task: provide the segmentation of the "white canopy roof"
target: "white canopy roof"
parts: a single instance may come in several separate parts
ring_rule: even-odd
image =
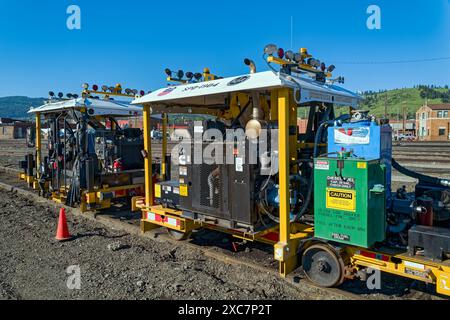
[[[142,108],[130,105],[128,102],[96,99],[88,98],[78,98],[69,100],[53,102],[49,102],[42,106],[35,108],[31,108],[27,113],[40,113],[42,114],[58,112],[65,110],[73,109],[77,110],[85,107],[92,110],[93,113],[88,113],[92,116],[104,115],[129,117],[132,116],[138,116],[142,115]]]
[[[205,106],[224,105],[227,97],[231,92],[254,91],[264,91],[277,88],[287,87],[300,90],[300,103],[307,103],[312,101],[333,103],[337,105],[343,105],[357,107],[359,101],[361,97],[352,92],[337,86],[329,84],[321,83],[311,79],[283,74],[270,71],[256,73],[205,82],[184,84],[176,86],[171,86],[157,90],[140,98],[135,99],[131,104],[151,104],[157,106]]]

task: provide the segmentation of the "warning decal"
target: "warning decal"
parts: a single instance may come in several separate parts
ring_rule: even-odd
[[[329,170],[330,166],[329,165],[329,161],[321,160],[317,160],[315,164],[315,169],[320,170]]]
[[[161,198],[161,185],[157,184],[155,184],[155,197],[157,198]]]
[[[335,128],[334,131],[335,137],[334,142],[338,144],[347,144],[357,145],[370,144],[370,127],[359,127],[357,128],[348,128],[347,130],[344,128]]]
[[[356,199],[355,194],[356,194],[354,190],[341,189],[327,188],[326,201],[326,208],[347,211],[355,211],[356,207]]]
[[[180,196],[187,197],[188,195],[188,186],[186,185],[180,185],[179,192]]]
[[[347,177],[331,176],[327,176],[327,187],[336,188],[355,189],[355,179],[350,177],[346,178]]]

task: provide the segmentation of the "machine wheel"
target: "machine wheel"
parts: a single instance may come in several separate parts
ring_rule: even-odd
[[[303,252],[302,263],[303,269],[308,279],[315,284],[322,287],[334,287],[340,285],[344,280],[344,264],[342,258],[335,253],[327,244],[314,244]]]
[[[168,233],[171,238],[178,241],[182,241],[188,239],[191,233],[192,232],[182,232],[168,228],[166,228]]]

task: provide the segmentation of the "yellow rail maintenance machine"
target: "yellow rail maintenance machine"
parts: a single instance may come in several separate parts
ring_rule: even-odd
[[[142,108],[130,105],[131,99],[144,95],[143,91],[127,89],[123,92],[120,84],[113,87],[104,86],[100,89],[96,84],[90,89],[88,84],[84,84],[82,95],[67,94],[67,99],[60,92],[57,97],[51,91],[49,101],[43,106],[31,109],[29,113],[34,114],[36,121],[36,139],[35,143],[36,153],[28,155],[21,165],[24,170],[20,177],[28,182],[30,186],[40,191],[41,195],[70,206],[80,206],[82,211],[96,210],[109,208],[114,200],[143,194],[144,178],[143,139],[142,130],[138,128],[120,127],[119,119],[142,117]],[[47,134],[47,144],[43,146],[42,139],[43,125]],[[128,99],[128,102],[113,100],[118,97]]]
[[[435,284],[439,293],[450,295],[450,228],[449,181],[417,174],[402,167],[392,159],[391,131],[388,123],[357,109],[361,97],[336,85],[345,81],[342,77],[333,78],[334,67],[312,57],[304,48],[297,53],[269,45],[264,48],[265,61],[271,70],[257,73],[254,61],[244,59],[251,73],[227,78],[216,77],[206,70],[204,74],[166,71],[170,81],[178,83],[133,100],[133,104],[144,106],[145,197],[133,198],[133,207],[142,209],[141,228],[143,232],[164,226],[174,238],[185,239],[194,229],[207,228],[227,233],[239,238],[273,245],[275,259],[279,261],[279,273],[285,276],[301,265],[310,281],[325,287],[337,286],[347,278],[365,275],[368,267],[405,277]],[[189,127],[190,139],[182,140],[172,153],[172,164],[178,168],[178,179],[156,182],[152,181],[152,150],[149,124],[151,113],[184,113],[210,115],[210,120],[195,122]],[[401,172],[419,179],[415,192],[409,193],[402,189],[391,192],[391,165]],[[297,126],[298,110],[309,110],[306,132],[299,134]],[[343,106],[344,114],[337,117],[334,106]]]

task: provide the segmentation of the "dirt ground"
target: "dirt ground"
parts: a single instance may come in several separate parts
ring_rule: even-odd
[[[68,213],[69,228],[73,237],[72,241],[59,243],[54,239],[58,212],[44,200],[31,199],[16,192],[0,190],[0,299],[198,299],[222,299],[226,300],[247,299],[256,300],[273,299],[306,300],[327,299],[336,300],[357,297],[364,299],[441,299],[434,292],[433,286],[385,274],[382,275],[381,290],[368,290],[364,282],[358,280],[346,281],[340,288],[344,291],[320,289],[308,284],[298,269],[292,276],[294,283],[281,279],[273,272],[264,272],[244,265],[224,263],[198,249],[168,242],[158,236],[165,231],[158,231],[151,237],[143,237],[115,228],[107,223]],[[207,247],[237,259],[257,261],[261,266],[276,269],[276,262],[264,246],[248,244],[242,246],[238,252],[231,252],[231,239],[219,233],[201,231],[190,241],[201,248]],[[79,267],[81,278],[81,290],[71,290],[66,286],[70,276],[66,269],[72,266]],[[125,215],[114,216],[120,223],[132,225],[137,221]]]
[[[42,203],[37,203],[13,192],[0,192],[0,199],[0,299],[256,299],[300,299],[337,298],[332,295],[325,297],[322,293],[306,292],[293,287],[288,283],[269,274],[257,272],[251,268],[226,264],[202,255],[201,251],[191,250],[179,250],[179,247],[163,242],[145,239],[119,231],[108,229],[81,217],[73,217],[69,215],[69,227],[74,237],[72,241],[60,243],[54,239],[57,220],[56,212]],[[65,270],[70,266],[79,266],[81,277],[81,290],[69,290],[66,283],[70,275]]]
[[[57,220],[57,210],[44,201],[26,197],[15,192],[0,190],[0,299],[223,299],[227,300],[242,299],[292,299],[296,300],[313,299],[346,299],[335,291],[327,291],[306,285],[299,270],[293,275],[299,283],[293,284],[279,278],[272,273],[259,271],[246,266],[225,263],[205,254],[201,251],[168,242],[158,237],[142,237],[84,217],[68,214],[69,227],[74,237],[72,241],[60,243],[54,239]],[[387,275],[382,275],[382,290],[369,291],[362,281],[348,281],[340,288],[366,299],[436,299],[432,286]],[[261,265],[276,270],[272,252],[266,252],[264,247],[249,244],[245,245],[236,253],[230,251],[231,239],[221,234],[205,232],[195,235],[191,243],[229,254],[238,259],[250,258],[259,261]],[[27,152],[26,148],[9,143],[5,145],[0,143],[0,166],[15,167],[20,157]],[[70,275],[65,271],[72,266],[79,266],[81,278],[81,290],[71,290],[66,286]],[[127,224],[138,224],[137,216],[119,208],[118,212],[111,212],[108,216]],[[16,181],[14,176],[7,177],[0,170],[1,180],[9,182]]]

